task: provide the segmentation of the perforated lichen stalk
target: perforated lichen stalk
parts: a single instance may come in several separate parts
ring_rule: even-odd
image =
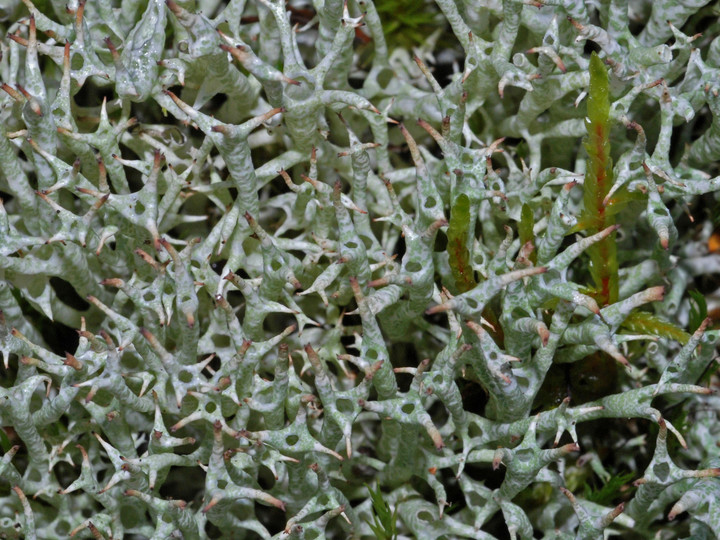
[[[180,0],[106,1],[11,0],[0,11],[0,200],[0,537],[5,538],[463,538],[715,538],[719,529],[720,448],[717,360],[720,256],[713,241],[720,186],[718,173],[720,44],[717,2],[435,1],[411,6],[435,31],[419,36],[399,1]],[[420,39],[411,52],[385,31]]]

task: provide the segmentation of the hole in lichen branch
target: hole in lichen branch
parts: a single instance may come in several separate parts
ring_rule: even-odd
[[[434,516],[429,512],[424,510],[419,512],[416,515],[417,519],[427,522],[431,522],[435,521],[435,520]]]
[[[379,86],[383,89],[387,88],[388,85],[392,79],[394,75],[393,71],[389,69],[382,69],[378,74],[377,79],[376,79]]]
[[[290,436],[286,437],[286,442],[289,446],[293,446],[299,441],[299,437],[296,435],[288,435]]]
[[[670,471],[670,466],[666,463],[661,463],[653,466],[653,471],[660,481],[663,482],[668,478]]]
[[[349,400],[345,398],[340,398],[336,400],[335,404],[340,413],[349,414],[353,412],[354,408],[353,403]]]
[[[411,261],[407,263],[406,268],[409,272],[417,272],[421,270],[422,269],[422,265],[418,262],[415,261]]]
[[[589,58],[592,52],[600,53],[602,51],[601,50],[600,46],[593,41],[591,40],[586,40],[584,46],[583,54]]]
[[[231,343],[230,337],[226,335],[220,334],[213,334],[212,339],[213,345],[217,348],[225,348],[230,347]]]

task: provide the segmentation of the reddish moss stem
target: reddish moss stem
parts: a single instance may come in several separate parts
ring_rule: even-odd
[[[584,187],[584,212],[582,221],[587,224],[588,234],[594,234],[615,223],[614,217],[607,212],[605,200],[613,184],[612,161],[610,154],[610,116],[608,75],[603,63],[594,52],[590,62],[590,83],[586,124],[588,135],[585,145],[589,158]],[[607,305],[616,302],[618,298],[618,270],[616,236],[615,232],[588,249],[591,260],[591,273],[596,289],[595,298],[599,305]]]

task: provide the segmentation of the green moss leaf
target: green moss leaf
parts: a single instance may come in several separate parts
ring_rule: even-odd
[[[589,159],[584,184],[584,212],[579,220],[587,226],[589,234],[594,234],[614,224],[614,220],[607,211],[606,198],[613,184],[612,163],[610,156],[610,122],[609,81],[606,69],[601,59],[593,52],[590,62],[590,84],[587,108],[586,127],[588,135],[585,146]],[[588,249],[591,261],[590,272],[598,292],[596,299],[600,305],[607,305],[616,302],[618,297],[618,265],[615,232]]]
[[[688,291],[691,298],[688,327],[690,333],[694,333],[700,326],[707,316],[707,305],[704,296],[697,290]]]
[[[530,206],[526,203],[524,203],[521,212],[521,220],[519,224],[519,234],[521,245],[524,245],[528,242],[535,244],[535,239],[533,230],[534,228],[534,215]],[[537,256],[535,251],[530,254],[530,259],[534,264],[537,260]]]
[[[468,196],[461,193],[456,199],[451,211],[451,215],[448,230],[448,239],[447,250],[449,257],[449,262],[457,290],[461,293],[473,289],[476,285],[470,261],[470,254],[467,248],[468,229],[470,222],[470,202]]]
[[[611,506],[620,497],[626,495],[620,490],[634,477],[634,473],[622,473],[613,476],[599,489],[594,489],[586,483],[584,487],[584,497],[589,501],[605,506]]]
[[[690,335],[677,326],[658,317],[646,312],[634,312],[627,317],[620,327],[633,333],[647,334],[672,339],[677,341],[684,345],[689,340]]]
[[[368,522],[376,537],[380,540],[394,540],[397,536],[396,524],[397,522],[397,511],[391,512],[388,504],[384,499],[381,491],[379,487],[374,491],[370,486],[366,484],[372,502],[373,510],[373,523]]]

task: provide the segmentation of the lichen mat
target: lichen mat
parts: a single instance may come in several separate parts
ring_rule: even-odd
[[[556,1],[290,0],[8,0],[0,8],[0,292],[0,538],[252,539],[395,538],[712,539],[720,532],[720,433],[717,364],[720,276],[720,26],[717,1],[596,2]]]

